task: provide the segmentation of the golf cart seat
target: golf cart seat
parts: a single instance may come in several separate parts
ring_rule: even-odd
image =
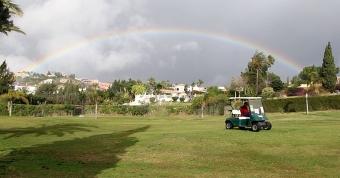
[[[250,119],[250,117],[241,116],[241,117],[238,118],[240,119]]]
[[[240,110],[232,110],[232,115],[233,117],[237,117],[241,115],[241,114]]]

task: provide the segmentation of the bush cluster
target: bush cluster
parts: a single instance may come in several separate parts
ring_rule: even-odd
[[[304,94],[304,89],[302,88],[297,88],[291,87],[287,89],[287,96],[303,96]]]

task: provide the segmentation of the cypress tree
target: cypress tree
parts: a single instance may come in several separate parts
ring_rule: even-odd
[[[12,88],[12,85],[15,81],[15,74],[12,72],[10,70],[7,66],[7,64],[5,60],[0,66],[0,95],[8,92],[9,91],[7,90]]]
[[[334,58],[332,54],[332,50],[330,42],[328,42],[328,44],[326,47],[324,54],[323,63],[321,69],[321,73],[320,77],[322,77],[323,78],[322,85],[324,88],[330,91],[335,90],[336,85],[337,81],[337,75],[339,72],[339,68],[336,68],[334,61]]]

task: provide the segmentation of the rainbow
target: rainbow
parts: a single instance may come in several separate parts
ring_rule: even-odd
[[[275,61],[281,63],[284,65],[298,73],[304,68],[294,61],[275,51],[260,45],[251,42],[238,37],[230,36],[223,34],[190,29],[166,28],[150,28],[148,29],[142,29],[126,31],[105,33],[95,36],[89,39],[78,42],[65,47],[43,57],[37,60],[32,64],[26,67],[23,71],[34,71],[39,68],[52,61],[55,60],[79,50],[83,49],[93,44],[100,43],[105,41],[114,40],[132,37],[137,36],[144,36],[167,35],[178,35],[191,36],[210,39],[220,41],[234,45],[240,46],[254,51],[257,50],[264,52],[266,54],[271,54],[277,60]]]

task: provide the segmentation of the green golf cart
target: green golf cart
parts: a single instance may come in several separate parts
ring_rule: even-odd
[[[234,129],[232,128],[237,127],[240,129],[244,130],[249,127],[252,131],[257,132],[262,128],[265,130],[269,130],[273,127],[269,121],[268,123],[268,119],[265,115],[264,108],[262,102],[262,98],[260,97],[230,97],[230,104],[232,109],[230,111],[232,116],[231,117],[226,119],[225,121],[225,125],[226,129]],[[249,116],[241,116],[241,111],[240,113],[239,106],[241,104],[245,102],[248,102],[248,106]],[[238,103],[238,105],[236,104],[234,103]]]

